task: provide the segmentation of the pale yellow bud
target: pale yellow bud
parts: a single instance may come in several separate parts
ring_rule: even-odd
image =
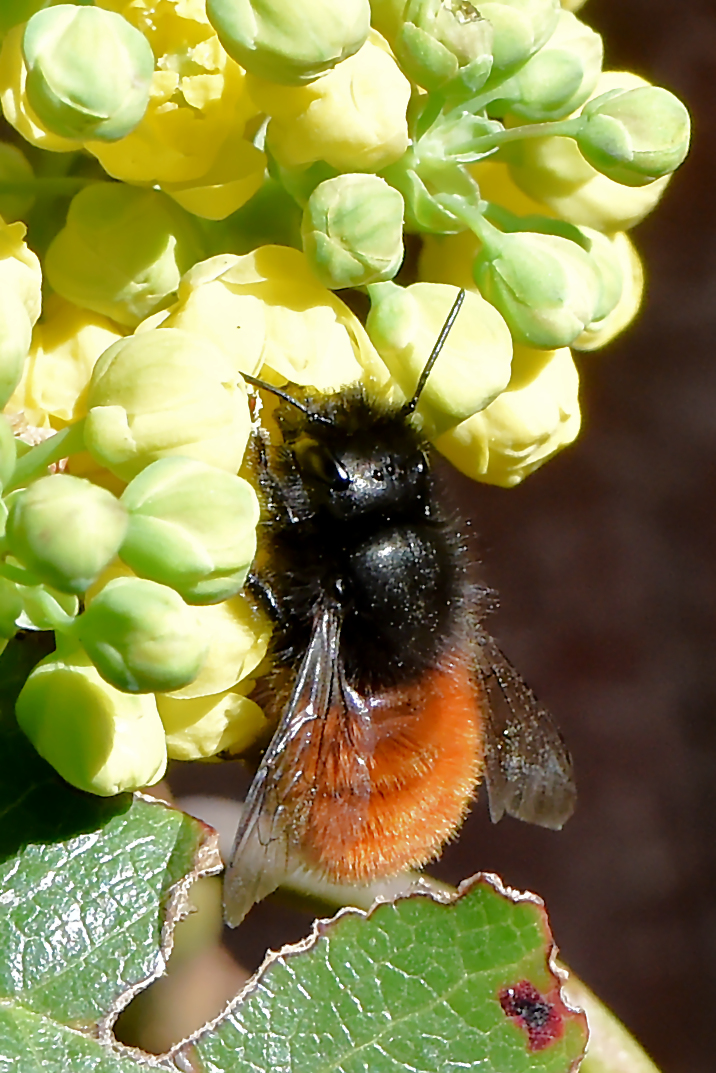
[[[65,655],[56,652],[42,660],[30,674],[19,696],[16,708],[18,723],[43,758],[54,767],[65,780],[82,790],[102,796],[110,796],[156,783],[164,774],[167,756],[163,727],[153,695],[132,695],[118,691],[103,679],[84,652],[77,650]]]
[[[127,481],[152,462],[170,455],[185,455],[235,474],[241,463],[251,429],[247,398],[227,357],[205,337],[173,328],[163,328],[122,339],[103,354],[94,369],[89,394],[84,443],[96,461]]]
[[[615,306],[602,320],[593,321],[573,343],[574,348],[581,351],[595,350],[607,344],[632,322],[639,310],[644,293],[644,271],[638,252],[626,233],[621,232],[613,236],[611,240],[614,254],[622,268],[622,285],[621,294]]]
[[[420,397],[416,414],[427,436],[431,438],[458,424],[490,404],[509,383],[512,352],[512,342],[508,328],[500,313],[473,290],[467,293],[462,306]],[[368,332],[406,399],[412,397],[431,351],[457,295],[455,288],[443,284],[419,283],[403,288],[389,282],[370,286],[371,308],[367,323]]]
[[[382,38],[373,31],[368,41],[355,55],[342,62],[328,74],[307,86],[294,88],[282,86],[249,77],[250,92],[257,104],[272,117],[267,134],[267,143],[280,164],[289,168],[303,168],[321,159],[340,171],[378,171],[399,159],[408,147],[409,140],[406,111],[410,95],[410,84],[401,72]]]
[[[189,699],[180,699],[163,695],[158,696],[157,703],[166,734],[167,753],[170,758],[186,761],[209,758],[223,752],[242,753],[268,732],[269,724],[260,707],[238,689]],[[250,688],[254,684],[250,679],[241,684]]]
[[[579,431],[578,375],[568,347],[553,351],[539,351],[517,346],[514,353],[512,378],[507,389],[489,406],[437,440],[435,446],[462,472],[474,479],[504,487],[516,485],[558,451],[575,439]]]

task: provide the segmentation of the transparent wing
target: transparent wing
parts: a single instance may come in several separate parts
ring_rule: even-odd
[[[335,687],[341,622],[338,609],[333,605],[316,611],[310,642],[300,665],[291,695],[269,746],[255,775],[245,802],[224,884],[225,917],[229,926],[237,926],[252,906],[277,888],[284,878],[301,865],[297,850],[297,820],[287,814],[286,798],[293,786],[303,773],[298,762],[315,735],[320,735]],[[301,735],[302,747],[298,754],[290,746]]]
[[[538,700],[491,638],[479,637],[478,668],[485,699],[485,745],[486,779],[491,820],[498,823],[505,812],[524,821],[559,830],[574,811],[576,800],[572,761],[562,736],[548,711]]]
[[[254,904],[264,898],[298,869],[312,868],[303,855],[304,844],[322,840],[323,853],[341,853],[341,839],[351,840],[361,829],[371,797],[370,756],[374,745],[369,711],[364,699],[346,684],[340,655],[341,609],[333,603],[316,609],[311,637],[279,724],[254,778],[246,800],[223,887],[226,922],[236,927]],[[325,838],[326,829],[335,833],[335,845]]]

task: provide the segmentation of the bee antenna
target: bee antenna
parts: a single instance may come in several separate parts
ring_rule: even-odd
[[[265,381],[251,375],[242,372],[241,375],[245,381],[261,389],[266,390],[297,408],[311,420],[317,422],[332,425],[331,421],[322,415],[314,412],[298,400]]]
[[[421,394],[448,335],[453,326],[464,300],[466,292],[463,287],[459,292],[442,328],[420,377],[414,395],[401,410],[401,415],[407,417],[415,411]]]

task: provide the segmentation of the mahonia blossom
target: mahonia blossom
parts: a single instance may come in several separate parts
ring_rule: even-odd
[[[25,0],[0,16],[0,106],[13,137],[0,147],[0,344],[0,476],[3,528],[0,568],[0,646],[21,629],[55,632],[56,649],[31,672],[17,702],[18,722],[41,754],[74,786],[105,796],[160,780],[168,758],[189,760],[243,752],[267,731],[266,718],[250,695],[263,667],[271,626],[243,589],[256,552],[260,502],[245,452],[257,421],[273,436],[272,399],[249,390],[242,374],[330,394],[356,382],[398,404],[409,398],[459,287],[467,296],[414,415],[425,436],[461,471],[479,481],[512,487],[575,439],[580,428],[577,355],[606,345],[633,320],[641,303],[644,272],[628,231],[653,209],[688,149],[689,115],[675,96],[629,72],[603,70],[603,39],[575,14],[579,3],[554,0],[267,0],[111,0],[52,6]],[[371,309],[363,323],[338,292],[353,288],[368,296]]]

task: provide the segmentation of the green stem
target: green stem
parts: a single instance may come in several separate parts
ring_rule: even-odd
[[[494,86],[489,90],[456,105],[449,114],[458,114],[468,112],[476,116],[479,112],[483,112],[486,107],[495,100],[503,100],[511,97],[510,88],[510,80]]]
[[[84,418],[59,432],[32,448],[18,460],[11,479],[4,488],[5,494],[28,483],[50,465],[84,449]]]
[[[41,197],[71,196],[86,186],[97,181],[96,179],[76,176],[69,176],[65,177],[37,177],[20,181],[0,180],[0,194],[29,195]]]
[[[485,210],[489,203],[482,201],[476,205],[459,196],[448,194],[435,195],[436,202],[465,224],[476,236],[480,240],[488,255],[493,259],[498,256],[503,245],[502,232],[491,224],[485,217]]]
[[[494,224],[503,232],[512,233],[529,231],[535,233],[559,236],[575,242],[589,253],[591,246],[589,240],[582,234],[577,226],[556,218],[534,214],[525,216],[516,215],[498,203],[486,202],[485,217],[489,222]]]
[[[76,620],[75,615],[68,613],[43,585],[35,585],[26,589],[24,596],[25,609],[32,621],[43,621],[47,623],[47,628],[55,631],[58,635],[71,633],[74,629]],[[75,610],[78,603],[75,599]],[[74,642],[74,633],[71,638]]]
[[[12,564],[2,559],[0,562],[0,575],[18,584],[29,587],[36,587],[39,583],[39,579],[24,567]]]
[[[530,138],[537,138],[551,136],[576,137],[582,125],[581,116],[566,120],[529,124],[498,131],[475,140],[472,147],[476,159],[483,157],[489,150],[501,148],[505,144]]]

